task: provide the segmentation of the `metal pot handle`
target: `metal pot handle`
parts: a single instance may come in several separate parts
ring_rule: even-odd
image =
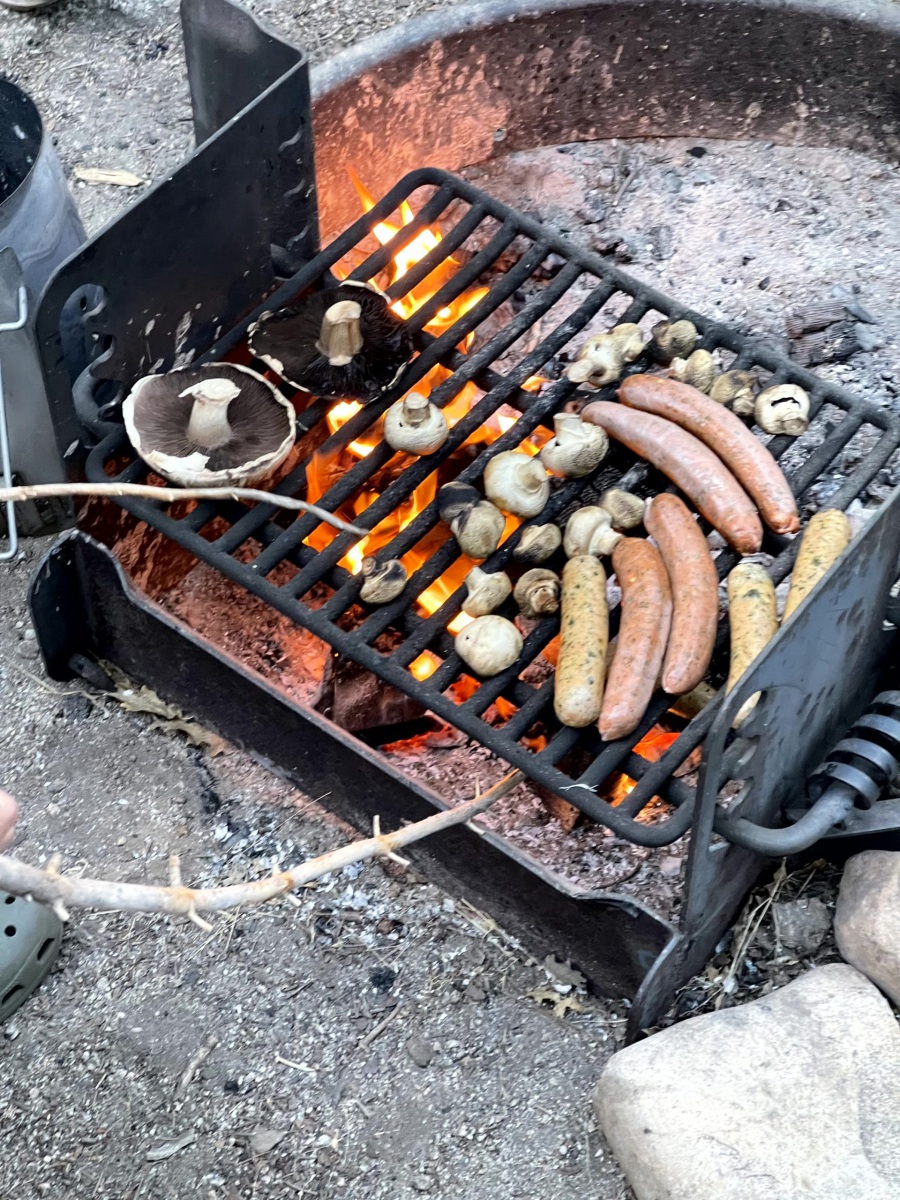
[[[0,469],[5,487],[13,487],[13,481],[5,400],[2,375],[2,354],[0,354]],[[0,562],[11,561],[18,551],[18,536],[14,502],[9,501],[6,505],[6,514],[8,534],[8,547],[0,552]],[[18,290],[18,315],[15,321],[0,324],[0,334],[22,329],[28,320],[28,301],[26,287],[20,286]]]

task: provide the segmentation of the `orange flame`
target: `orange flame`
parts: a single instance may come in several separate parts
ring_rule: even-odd
[[[658,726],[654,726],[634,748],[634,753],[651,762],[657,762],[677,738],[678,734],[663,730]],[[617,774],[608,794],[609,802],[614,805],[621,803],[636,785],[636,781],[625,774]]]

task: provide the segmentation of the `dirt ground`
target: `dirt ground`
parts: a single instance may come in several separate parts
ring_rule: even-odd
[[[558,1014],[527,995],[553,979],[497,928],[411,872],[400,877],[373,866],[345,872],[287,901],[217,919],[210,935],[183,921],[76,914],[51,981],[0,1032],[0,1197],[4,1200],[67,1196],[82,1200],[302,1198],[389,1200],[429,1193],[445,1200],[558,1196],[567,1200],[621,1200],[629,1194],[592,1121],[590,1091],[623,1030],[622,1007],[576,995],[584,1010]],[[29,542],[13,567],[0,566],[0,778],[24,806],[16,852],[33,863],[60,851],[68,870],[163,882],[168,854],[180,852],[186,880],[229,883],[322,851],[353,835],[316,804],[235,751],[210,755],[112,700],[44,680],[26,612],[26,583],[47,542]],[[628,153],[635,184],[621,188],[621,151],[603,148],[579,161],[595,184],[577,230],[667,290],[769,337],[782,334],[785,308],[833,294],[857,298],[877,316],[865,353],[825,373],[891,403],[898,390],[895,346],[900,331],[887,264],[895,259],[900,199],[897,170],[857,157],[747,149],[735,154],[656,143]],[[40,105],[91,233],[142,190],[89,186],[74,179],[75,166],[125,168],[150,184],[175,167],[191,147],[190,111],[174,0],[73,0],[32,18],[0,12],[0,63]],[[271,0],[253,6],[320,59],[361,37],[433,6],[417,0],[378,0],[362,7],[345,0]],[[480,178],[500,194],[511,178],[520,207],[568,205],[567,184],[552,192],[553,162],[532,160]],[[210,1038],[218,1041],[186,1087],[178,1081]],[[751,995],[759,970],[750,956],[736,979]],[[684,997],[688,1010],[709,1002],[701,986]]]

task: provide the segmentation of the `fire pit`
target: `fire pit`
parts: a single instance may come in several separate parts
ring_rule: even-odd
[[[454,799],[397,770],[396,757],[373,748],[436,729],[430,713],[494,758],[486,772],[517,766],[550,803],[587,818],[631,846],[663,848],[691,834],[690,867],[665,913],[629,895],[579,889],[548,872],[523,850],[483,828],[458,829],[430,848],[438,879],[452,883],[539,948],[571,956],[602,991],[635,996],[631,1034],[653,1022],[679,982],[704,961],[758,871],[769,827],[873,694],[900,512],[889,502],[857,539],[841,573],[826,581],[802,615],[785,627],[736,692],[692,717],[670,712],[671,698],[656,696],[634,735],[611,743],[555,721],[548,658],[558,627],[555,618],[533,623],[517,664],[478,684],[452,648],[470,563],[439,519],[435,496],[441,483],[477,481],[488,460],[507,449],[540,450],[555,414],[578,397],[558,365],[587,334],[617,323],[689,318],[725,365],[803,386],[812,398],[813,425],[800,441],[774,439],[772,452],[789,457],[791,485],[811,511],[810,488],[849,445],[859,446],[858,463],[828,505],[845,508],[877,474],[900,444],[900,426],[890,413],[814,376],[728,327],[689,310],[461,180],[430,167],[410,173],[316,255],[302,61],[260,33],[240,10],[207,2],[195,6],[188,41],[199,128],[207,134],[231,113],[204,72],[212,48],[253,47],[278,83],[200,148],[190,161],[57,274],[40,310],[39,329],[60,446],[89,480],[142,481],[148,470],[135,456],[116,413],[136,376],[196,360],[252,363],[246,332],[263,314],[337,277],[379,281],[412,333],[418,354],[397,385],[369,404],[295,396],[299,437],[275,490],[302,495],[372,531],[362,544],[306,515],[289,522],[268,504],[88,504],[77,531],[52,550],[33,587],[33,609],[48,667],[55,677],[98,672],[89,660],[106,657],[283,769],[345,814],[401,821]],[[398,462],[377,429],[384,411],[413,388],[451,417],[450,434],[436,454]],[[538,521],[558,521],[612,484],[650,496],[668,484],[619,446],[591,476],[557,486]],[[72,386],[59,347],[59,314],[77,293],[98,355]],[[359,605],[361,559],[372,554],[402,560],[411,579],[400,596],[372,609]],[[789,574],[797,546],[772,534],[765,543],[776,583]],[[729,733],[738,706],[755,691],[767,691],[745,737]],[[512,520],[487,570],[510,566],[524,527]],[[710,678],[720,686],[726,670],[723,627]],[[735,812],[719,803],[735,780],[746,782]],[[333,180],[323,189],[341,214],[347,189]],[[721,578],[737,560],[727,549],[716,560]],[[256,649],[260,628],[268,632],[272,657]],[[254,170],[271,145],[272,175]],[[834,824],[833,812],[809,833],[811,841]],[[821,662],[808,667],[813,643]]]

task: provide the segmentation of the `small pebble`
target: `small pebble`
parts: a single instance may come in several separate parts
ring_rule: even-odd
[[[660,860],[659,867],[660,874],[668,879],[677,876],[680,872],[682,860],[676,856],[665,856]]]
[[[415,1064],[421,1068],[427,1068],[435,1056],[434,1046],[426,1039],[418,1034],[414,1034],[406,1043],[406,1052]]]

